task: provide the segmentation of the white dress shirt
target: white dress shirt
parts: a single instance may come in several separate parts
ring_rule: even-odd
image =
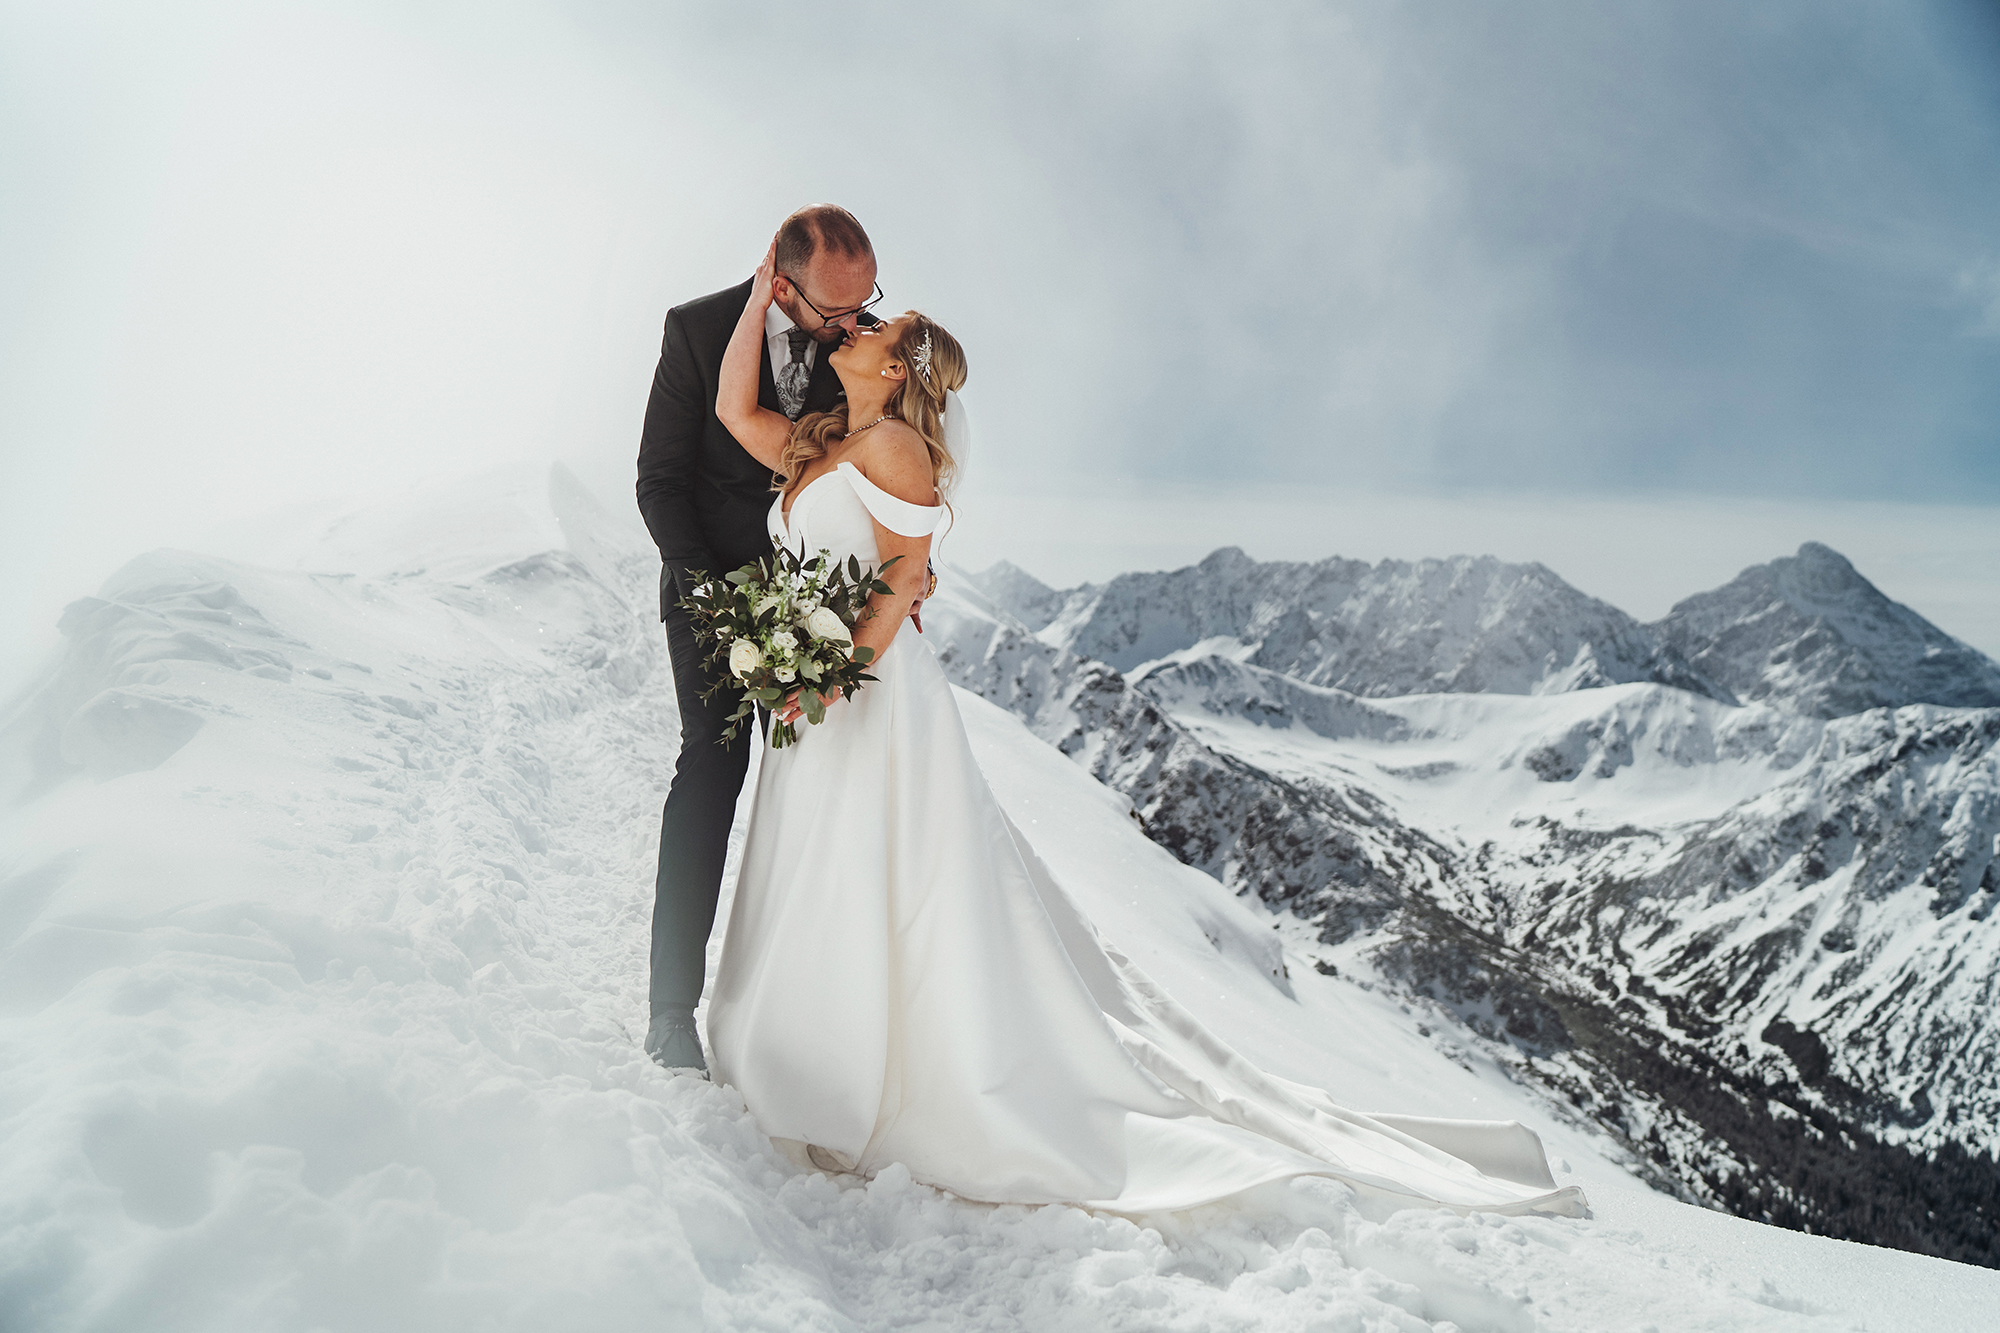
[[[790,344],[786,334],[798,325],[774,302],[767,307],[765,323],[766,338],[774,380],[779,370],[791,361]],[[809,371],[814,366],[819,344],[816,340],[809,340],[806,346],[806,363]]]

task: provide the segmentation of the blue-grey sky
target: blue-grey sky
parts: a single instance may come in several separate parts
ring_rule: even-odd
[[[390,491],[412,477],[560,455],[622,504],[664,307],[741,279],[788,208],[821,198],[851,206],[875,235],[890,303],[922,305],[967,342],[980,437],[967,534],[1057,582],[1100,572],[1107,555],[1034,497],[1115,496],[1123,532],[1143,529],[1148,493],[1215,494],[1214,512],[1175,500],[1175,542],[1259,546],[1255,496],[1329,496],[1324,533],[1302,532],[1292,504],[1282,554],[1450,554],[1478,543],[1513,558],[1543,558],[1588,590],[1656,615],[1663,557],[1701,588],[1814,534],[1966,638],[2000,649],[2000,570],[1975,535],[2000,495],[2000,38],[1992,7],[1969,4],[1011,4],[341,3],[0,4],[0,538],[6,623],[38,642],[57,609],[141,548],[199,542],[210,522],[329,494]],[[1656,503],[1657,514],[1790,514],[1719,553],[1661,551],[1670,522],[1610,524],[1582,550],[1570,515]],[[1953,596],[1926,603],[1928,583],[1868,559],[1894,547],[1906,569],[1948,569]],[[1396,542],[1347,521],[1375,496],[1401,518]],[[1509,514],[1511,527],[1467,526],[1467,513]]]

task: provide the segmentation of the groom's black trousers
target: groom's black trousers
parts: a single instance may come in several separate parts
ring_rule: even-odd
[[[718,742],[728,717],[740,703],[741,693],[728,689],[705,701],[700,696],[713,683],[702,663],[705,651],[696,639],[688,612],[670,604],[664,618],[681,722],[681,746],[662,818],[652,942],[650,1009],[654,1016],[669,1007],[693,1008],[703,990],[706,945],[713,925],[735,806],[744,780],[752,744],[758,733],[754,718],[726,747]]]
[[[771,471],[747,453],[715,415],[721,363],[753,288],[749,281],[676,307],[666,315],[661,354],[648,401],[637,466],[635,499],[662,558],[661,602],[682,721],[682,745],[662,819],[652,950],[651,1012],[697,1004],[733,814],[757,731],[747,726],[729,748],[717,743],[725,718],[736,709],[740,693],[704,702],[699,695],[708,685],[687,613],[674,604],[690,590],[692,572],[725,573],[771,552],[766,520],[773,498]],[[836,407],[842,389],[828,353],[815,358],[803,405],[808,413]],[[780,407],[767,346],[761,358],[758,403],[775,412]]]

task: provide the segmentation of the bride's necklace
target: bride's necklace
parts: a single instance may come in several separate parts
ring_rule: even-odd
[[[862,426],[848,431],[845,438],[850,439],[855,435],[860,433],[891,418],[891,414],[886,413]]]

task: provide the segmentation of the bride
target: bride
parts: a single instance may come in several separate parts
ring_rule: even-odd
[[[975,761],[946,677],[907,614],[921,587],[954,464],[943,440],[947,395],[966,381],[967,359],[951,334],[916,311],[860,331],[831,354],[847,407],[793,422],[757,405],[758,369],[774,263],[767,254],[721,368],[717,412],[739,442],[779,478],[767,525],[775,544],[890,566],[854,641],[877,650],[872,682],[782,750],[765,750],[707,1022],[715,1078],[736,1087],[765,1132],[825,1168],[870,1174],[891,1163],[969,1200],[1031,1204],[1066,1202],[1125,1213],[1194,1207],[1275,1179],[1318,1173],[1406,1202],[1508,1212],[1582,1213],[1582,1192],[1554,1186],[1538,1137],[1517,1123],[1424,1120],[1352,1113],[1320,1091],[1264,1073],[1223,1044],[1094,931],[996,802]],[[795,695],[778,710],[783,721],[801,712]]]

